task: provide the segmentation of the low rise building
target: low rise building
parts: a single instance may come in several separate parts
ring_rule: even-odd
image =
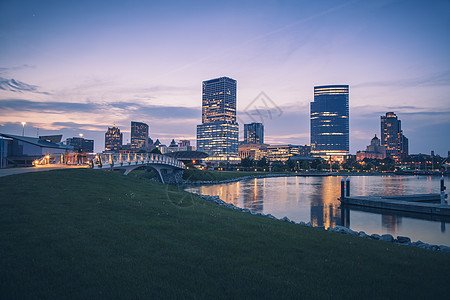
[[[374,138],[371,141],[371,145],[367,146],[366,151],[358,151],[356,155],[356,157],[357,161],[361,161],[365,159],[365,158],[372,159],[382,159],[386,158],[386,147],[380,145],[380,140],[375,134]]]
[[[34,161],[50,154],[64,154],[73,149],[71,146],[58,144],[38,138],[6,134],[0,133],[0,166],[1,168],[16,166],[31,166]]]

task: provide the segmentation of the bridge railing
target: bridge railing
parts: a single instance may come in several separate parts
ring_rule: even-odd
[[[185,169],[185,165],[181,162],[173,158],[159,154],[149,153],[145,153],[109,154],[99,153],[89,162],[93,168],[110,168],[122,166],[142,165],[149,164],[163,164],[168,165],[179,168]]]
[[[151,164],[164,164],[183,169],[185,169],[185,165],[176,159],[159,154],[149,153],[128,153],[124,154],[120,153],[108,154],[103,153],[91,154],[65,153],[67,154],[49,154],[37,160],[35,160],[33,164],[37,166],[40,165],[54,164],[69,165],[88,165],[92,168],[110,168],[122,166],[129,166]]]

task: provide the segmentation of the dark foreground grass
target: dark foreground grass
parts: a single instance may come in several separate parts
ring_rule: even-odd
[[[249,176],[264,175],[271,174],[266,172],[253,172],[231,171],[218,171],[200,170],[190,168],[192,169],[185,170],[183,175],[183,179],[193,181],[217,181],[228,180],[243,177]]]
[[[447,297],[449,293],[450,255],[442,253],[337,234],[273,220],[227,209],[202,200],[174,187],[169,187],[147,179],[87,169],[22,174],[0,178],[0,299],[73,299],[154,298],[159,299],[182,298],[259,298],[305,298],[362,299],[373,298],[410,299],[422,298],[429,299]]]

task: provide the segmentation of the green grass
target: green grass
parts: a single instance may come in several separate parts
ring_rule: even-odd
[[[271,174],[266,172],[259,172],[225,171],[214,171],[194,169],[190,168],[192,169],[185,170],[183,175],[183,179],[187,180],[196,181],[217,181],[228,180],[247,176],[266,175]]]
[[[77,169],[22,174],[0,178],[0,299],[95,299],[130,298],[179,299],[190,298],[277,299],[284,298],[361,299],[372,298],[437,299],[449,294],[450,255],[441,253],[338,234],[255,216],[221,207],[180,190],[137,176],[124,176],[117,173],[86,169]]]

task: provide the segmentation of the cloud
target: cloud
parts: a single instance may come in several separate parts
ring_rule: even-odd
[[[407,87],[430,86],[450,86],[450,69],[445,71],[436,73],[424,76],[413,78],[407,78],[395,80],[389,79],[390,80],[380,81],[364,82],[352,85],[352,88],[382,87]]]
[[[84,103],[62,102],[40,102],[21,99],[7,99],[3,100],[0,100],[0,106],[3,110],[18,111],[22,112],[25,111],[38,113],[59,112],[65,112],[69,113],[78,112],[92,112],[100,108],[99,104],[89,103]]]
[[[1,77],[0,78],[0,90],[8,91],[17,93],[28,92],[36,93],[49,95],[49,93],[47,92],[40,91],[38,86],[32,85],[13,79],[8,79]]]
[[[125,118],[138,119],[198,119],[200,122],[201,108],[194,108],[178,106],[165,106],[147,105],[137,102],[123,102],[101,103],[88,102],[84,103],[66,102],[42,102],[19,99],[6,99],[0,101],[0,106],[3,112],[10,114],[16,112],[25,112],[23,111],[38,113],[65,113],[69,114],[78,113],[107,114],[112,112],[122,114]],[[0,116],[4,113],[0,112]]]
[[[35,66],[30,65],[26,64],[22,64],[24,65],[9,67],[0,67],[0,73],[6,74],[11,71],[17,71],[27,69],[34,69],[37,67]]]

